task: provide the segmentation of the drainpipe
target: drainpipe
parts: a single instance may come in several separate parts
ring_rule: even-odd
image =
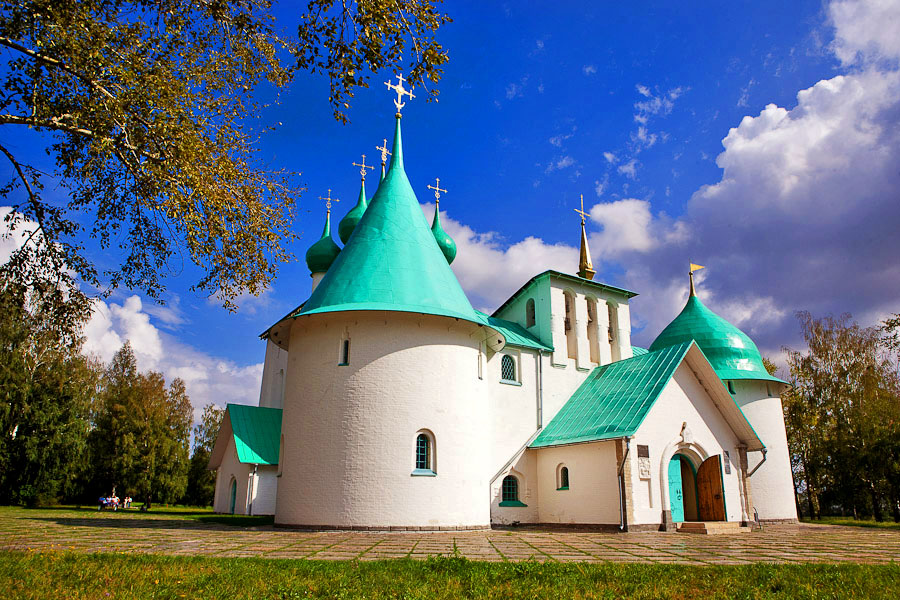
[[[542,416],[543,394],[543,366],[544,351],[540,349],[538,356],[538,387],[537,410],[537,428],[539,431],[542,427]]]
[[[767,457],[767,448],[763,448],[761,451],[763,456],[762,460],[749,472],[747,476],[748,478],[752,476],[766,461]]]
[[[620,531],[625,531],[626,525],[626,520],[625,516],[626,512],[625,501],[625,487],[623,470],[630,451],[630,437],[625,437],[626,450],[621,463],[618,469],[618,478],[620,501]]]

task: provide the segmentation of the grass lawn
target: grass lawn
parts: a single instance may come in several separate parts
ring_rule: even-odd
[[[900,523],[897,523],[892,520],[886,520],[881,522],[877,522],[873,519],[864,519],[856,520],[851,517],[823,517],[819,520],[806,518],[801,519],[803,523],[816,524],[824,524],[848,526],[859,527],[900,530]]]
[[[5,599],[184,598],[196,599],[391,598],[567,598],[897,598],[900,593],[900,565],[754,565],[711,567],[641,564],[484,563],[458,558],[440,558],[417,561],[409,559],[365,562],[349,561],[296,561],[244,558],[201,558],[137,555],[0,552],[0,589]]]
[[[22,510],[34,510],[67,517],[96,518],[136,518],[157,519],[161,517],[209,523],[216,523],[240,527],[248,527],[270,525],[274,522],[274,516],[256,516],[215,514],[211,507],[198,507],[154,505],[148,512],[139,511],[140,504],[136,504],[132,509],[106,510],[98,511],[96,506],[80,506],[70,505],[50,507],[42,507],[35,509],[22,509],[18,507],[0,507],[0,514],[7,512],[13,513]]]

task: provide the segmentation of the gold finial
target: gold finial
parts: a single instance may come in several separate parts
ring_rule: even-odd
[[[365,162],[366,155],[362,153],[362,159],[361,163],[353,163],[351,165],[360,167],[360,173],[363,184],[365,182],[366,174],[366,169],[374,169],[374,166],[366,165]]]
[[[583,226],[585,223],[585,219],[589,214],[590,213],[586,213],[583,209],[584,208],[583,199],[583,194],[580,194],[581,207],[580,211],[579,209],[574,209],[575,212],[581,215],[581,222]]]
[[[581,209],[574,209],[581,217],[581,242],[579,268],[578,275],[583,278],[592,280],[596,272],[593,268],[591,259],[585,227],[585,219],[588,213],[583,210],[584,206],[583,201],[583,194],[580,194]]]
[[[328,214],[330,214],[331,206],[331,202],[339,202],[340,200],[336,198],[331,198],[331,190],[329,187],[327,197],[319,197],[320,200],[326,200],[326,206]]]
[[[443,191],[443,193],[448,193],[448,190],[444,189],[441,189],[439,184],[440,180],[439,178],[436,178],[435,186],[428,185],[427,188],[433,190],[437,208],[439,205],[440,195]]]
[[[698,270],[706,268],[704,266],[695,264],[691,262],[689,271],[690,285],[690,296],[696,296],[694,282],[693,277],[693,273]]]
[[[403,85],[404,79],[401,73],[397,75],[398,80],[398,84],[395,85],[390,83],[390,81],[384,82],[388,89],[397,93],[397,99],[393,100],[397,111],[397,116],[400,117],[400,113],[405,104],[402,100],[404,95],[409,96],[410,99],[416,98],[411,91],[406,90]]]
[[[391,152],[388,149],[386,144],[387,140],[384,138],[382,147],[376,146],[375,148],[381,152],[381,163],[383,168],[386,164],[387,156],[391,156]]]

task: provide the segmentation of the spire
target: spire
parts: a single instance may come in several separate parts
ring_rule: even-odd
[[[365,188],[366,169],[372,169],[375,167],[365,164],[366,155],[363,153],[361,163],[351,163],[355,166],[360,167],[361,185],[357,204],[349,211],[341,221],[339,225],[338,232],[342,243],[346,244],[359,221],[367,208],[367,202]]]
[[[449,264],[453,262],[457,253],[457,248],[454,241],[442,228],[440,222],[440,209],[439,204],[441,192],[446,193],[449,191],[440,187],[440,179],[436,177],[436,182],[435,186],[428,185],[427,188],[434,191],[435,199],[435,213],[431,230],[437,243]]]
[[[392,149],[389,171],[396,169],[394,168],[404,169],[402,144],[401,127],[401,116],[399,112],[396,115],[396,120],[394,138]]]
[[[341,250],[333,240],[331,233],[330,213],[331,211],[330,202],[338,200],[330,198],[330,188],[327,200],[326,218],[322,235],[319,240],[312,245],[307,251],[305,256],[308,268],[312,274],[327,272],[331,265],[338,256]]]
[[[596,272],[593,268],[588,243],[585,226],[585,218],[588,214],[583,209],[583,194],[581,195],[581,209],[575,209],[575,212],[581,214],[581,240],[579,266],[578,275],[583,278],[592,280]]]

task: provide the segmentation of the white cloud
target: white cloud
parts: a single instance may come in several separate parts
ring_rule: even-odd
[[[672,245],[681,245],[688,237],[686,223],[671,220],[666,214],[652,215],[650,201],[631,198],[611,202],[594,204],[589,211],[593,222],[600,226],[601,231],[591,235],[591,251],[606,260],[632,253],[645,253],[663,244]]]
[[[606,159],[608,163],[612,164],[618,161],[618,160],[617,156],[613,153],[608,151],[603,153],[604,158]]]
[[[622,174],[632,179],[636,179],[637,169],[637,159],[632,159],[624,164],[620,165],[617,169],[618,173]]]
[[[516,98],[517,96],[521,96],[521,86],[515,83],[511,83],[506,86],[505,92],[506,98],[510,100]]]
[[[845,66],[861,62],[896,61],[900,58],[900,4],[895,0],[843,0],[830,3],[828,10],[829,20],[836,30],[832,50]]]
[[[583,73],[586,75],[592,75],[596,73],[597,69],[595,65],[591,64],[583,66]]]
[[[646,149],[652,147],[656,142],[658,138],[656,134],[649,132],[645,126],[639,126],[636,132],[632,132],[630,136],[631,140],[636,147],[642,149]]]
[[[651,97],[651,92],[649,88],[640,84],[637,84],[636,87],[637,92],[643,96],[647,97]]]
[[[575,164],[575,159],[568,155],[564,155],[566,156],[558,157],[550,162],[545,169],[545,173],[548,174],[556,170],[562,170],[570,167]]]
[[[609,175],[605,174],[603,180],[595,180],[594,185],[594,189],[595,193],[598,198],[602,196],[609,183]]]
[[[563,143],[567,140],[573,137],[575,129],[574,127],[573,132],[568,134],[559,134],[548,139],[548,142],[552,145],[556,147],[562,147]]]

